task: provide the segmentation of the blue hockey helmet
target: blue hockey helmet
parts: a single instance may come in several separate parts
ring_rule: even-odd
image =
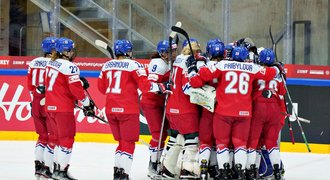
[[[207,42],[206,49],[206,53],[209,54],[209,49],[212,44],[221,42],[222,43],[220,39],[218,38],[214,38],[216,39],[212,39]]]
[[[129,56],[128,53],[133,51],[132,50],[133,46],[131,42],[125,39],[121,40],[119,40],[115,41],[114,46],[114,51],[116,56]]]
[[[169,48],[169,41],[167,40],[162,40],[158,43],[157,47],[157,51],[159,54],[166,53],[168,52]],[[178,48],[177,47],[177,44],[174,42],[172,42],[171,48],[174,49]]]
[[[260,52],[259,56],[259,60],[261,64],[270,65],[272,65],[273,64],[275,59],[275,55],[272,49],[266,48]]]
[[[64,52],[68,52],[72,50],[72,48],[73,50],[75,46],[73,41],[70,39],[63,37],[58,39],[57,39],[55,43],[55,47],[56,51],[60,53],[61,55]]]
[[[234,60],[243,62],[244,61],[248,58],[249,53],[247,49],[244,47],[235,47],[232,52],[232,59]]]
[[[197,42],[195,43],[199,44],[197,39],[195,38],[189,38],[190,42],[192,43],[193,42]],[[182,45],[182,49],[183,48],[188,45],[188,40],[184,40]]]
[[[210,58],[219,57],[223,57],[224,53],[225,47],[223,42],[214,42],[214,43],[210,45],[209,50],[209,52],[206,52],[212,57]]]
[[[47,37],[44,39],[43,40],[41,44],[41,47],[44,53],[51,53],[54,48],[55,50],[55,45],[57,38],[55,37]]]

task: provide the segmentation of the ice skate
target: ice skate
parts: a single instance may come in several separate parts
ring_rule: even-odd
[[[207,180],[208,178],[208,164],[206,159],[202,159],[201,161],[200,170],[201,174],[200,175],[200,180]]]
[[[175,175],[168,171],[166,167],[164,166],[163,165],[162,174],[163,179],[175,179]]]
[[[55,164],[54,168],[54,172],[52,176],[53,179],[58,180],[77,180],[73,177],[72,177],[68,171],[69,165],[67,165],[63,171],[60,170],[60,166],[59,164]]]
[[[149,163],[148,172],[148,177],[152,179],[158,175],[157,172],[158,163],[156,162],[152,162],[150,159]]]
[[[35,175],[36,179],[39,179],[40,178],[42,174],[41,174],[43,169],[43,165],[44,166],[42,162],[36,160],[35,163]]]
[[[247,180],[257,180],[258,178],[258,169],[257,169],[255,164],[251,164],[250,169],[246,169],[245,175]]]
[[[279,166],[279,164],[274,164],[273,168],[274,166],[273,171],[273,175],[275,180],[282,180],[282,176]]]
[[[221,169],[218,170],[216,175],[214,179],[217,180],[228,180],[232,179],[233,174],[229,164],[230,163],[226,163],[222,166],[225,168]]]
[[[242,166],[241,164],[235,164],[235,171],[236,177],[235,178],[239,180],[241,180],[245,179],[244,169],[243,171]]]
[[[122,172],[118,170],[120,169],[116,167],[114,167],[114,174],[113,179],[115,180],[119,180],[121,173]]]
[[[41,176],[40,174],[41,179],[47,179],[52,178],[52,172],[51,172],[49,167],[45,166],[44,166],[41,172]]]
[[[217,173],[218,169],[218,166],[216,165],[212,166],[208,166],[210,167],[208,169],[209,177],[214,179],[218,172]]]
[[[199,179],[198,175],[195,174],[195,173],[188,171],[184,169],[182,169],[180,175],[180,179],[186,180]]]

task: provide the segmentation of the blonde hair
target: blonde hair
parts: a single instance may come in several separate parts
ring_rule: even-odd
[[[59,58],[60,58],[60,54],[59,53],[55,51],[55,53],[54,51],[51,55],[51,60],[54,61]]]
[[[200,45],[199,44],[195,42],[191,42],[191,46],[194,53],[198,51],[201,51]],[[190,55],[191,53],[191,51],[189,46],[188,44],[182,49],[181,54],[186,55]]]

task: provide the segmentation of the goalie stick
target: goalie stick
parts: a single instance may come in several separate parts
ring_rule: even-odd
[[[111,58],[114,59],[114,54],[112,48],[105,42],[101,40],[97,39],[96,41],[95,39],[95,45],[96,45],[103,48],[104,49],[106,49],[109,53]]]
[[[170,94],[166,93],[164,107],[163,115],[162,119],[160,135],[158,140],[157,151],[157,162],[156,160],[157,166],[157,175],[153,178],[156,179],[162,179],[159,174],[160,174],[161,169],[160,158],[161,155],[160,150],[164,128],[165,122],[166,112],[166,108],[169,95]],[[177,33],[173,31],[172,31],[169,36],[169,58],[170,67],[169,84],[173,83],[172,82],[173,70],[173,62],[174,62],[172,58],[172,47],[171,47],[173,39],[176,35]],[[175,24],[176,25],[171,27],[181,27],[182,23],[179,21]],[[176,41],[177,43],[179,40],[179,38],[177,38]]]
[[[300,129],[304,142],[307,148],[308,152],[311,152],[311,150],[309,146],[308,142],[303,129],[297,114],[293,105],[293,103],[288,89],[287,86],[285,79],[283,76],[283,74],[279,74],[281,75],[282,82],[283,80],[284,86],[285,88],[287,93],[286,93],[289,100],[290,105],[291,103],[293,114],[294,112],[295,117]],[[275,42],[274,43],[274,39],[271,30],[271,26],[270,24],[269,31],[270,37],[273,44],[273,50],[275,54],[275,59],[278,63],[278,60],[276,54],[276,45],[278,42],[279,41]],[[289,118],[288,123],[290,131],[290,135],[292,139],[294,145],[294,142],[292,130],[291,124]]]

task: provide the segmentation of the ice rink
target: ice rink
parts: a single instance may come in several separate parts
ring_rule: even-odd
[[[113,156],[116,146],[115,144],[89,143],[75,143],[71,162],[70,173],[76,178],[80,180],[108,180],[112,179],[113,169]],[[0,141],[0,180],[34,180],[34,142],[30,141]],[[330,174],[329,170],[330,164],[330,154],[318,154],[296,153],[282,153],[282,158],[285,165],[286,174],[285,175],[286,180],[325,180],[330,179]],[[132,168],[131,177],[134,180],[142,180],[147,179],[147,165],[149,160],[148,149],[146,145],[137,145]]]

